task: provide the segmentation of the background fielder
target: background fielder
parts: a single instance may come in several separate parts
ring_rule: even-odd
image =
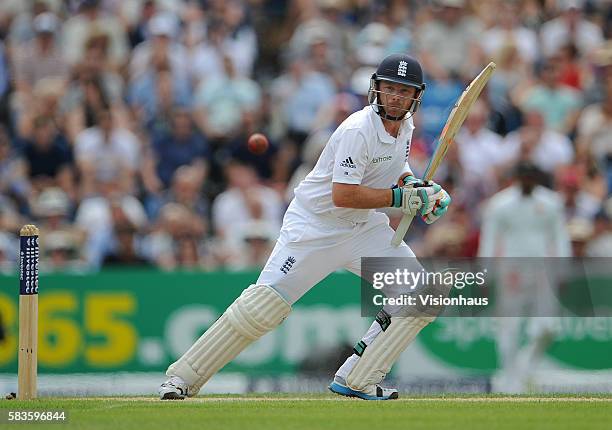
[[[172,399],[195,395],[209,378],[247,346],[284,320],[297,300],[330,273],[342,267],[360,276],[360,257],[415,257],[405,242],[397,249],[390,244],[393,233],[386,215],[372,210],[384,207],[401,207],[404,213],[421,216],[430,224],[446,212],[451,197],[434,182],[425,183],[413,177],[407,161],[414,126],[412,116],[419,106],[425,89],[421,67],[415,59],[403,54],[396,54],[384,58],[371,80],[368,105],[343,122],[333,134],[313,170],[295,190],[295,196],[286,213],[277,243],[255,285],[250,286],[181,358],[170,366],[167,372],[170,379],[160,387],[161,399]],[[354,353],[337,372],[330,389],[340,394],[368,399],[395,399],[399,395],[395,389],[384,389],[378,386],[400,354],[432,317],[408,317],[401,307],[385,307],[355,349]],[[387,291],[388,296],[399,292]]]
[[[483,212],[483,226],[479,251],[480,257],[497,257],[497,278],[500,312],[504,317],[498,319],[498,326],[496,331],[498,356],[502,368],[493,379],[492,388],[494,392],[520,393],[526,390],[529,377],[553,339],[555,310],[557,306],[555,271],[547,267],[546,260],[571,256],[571,245],[565,222],[562,202],[558,194],[537,184],[542,173],[531,163],[524,161],[516,166],[516,183],[492,196]],[[521,345],[521,325],[526,322],[526,343]],[[532,315],[536,318],[519,318],[524,315]],[[560,259],[552,264],[563,264]],[[534,260],[527,260],[523,257],[530,257]]]

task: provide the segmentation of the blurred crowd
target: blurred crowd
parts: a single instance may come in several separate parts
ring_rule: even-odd
[[[454,198],[451,211],[434,226],[415,225],[407,237],[418,255],[476,255],[484,201],[511,182],[513,169],[519,161],[530,160],[541,170],[541,184],[557,191],[565,203],[567,226],[577,256],[612,256],[612,2],[599,0],[1,0],[0,5],[0,268],[15,270],[19,226],[32,221],[41,228],[42,270],[93,271],[112,266],[148,266],[166,269],[237,270],[263,266],[272,248],[294,188],[313,166],[332,132],[347,116],[366,105],[369,79],[379,61],[390,52],[408,52],[423,62],[427,83],[422,109],[416,114],[410,161],[414,172],[422,173],[454,101],[469,81],[491,60],[499,67],[467,120],[437,177]],[[252,132],[266,133],[272,145],[260,156],[247,151],[246,141]],[[398,223],[398,212],[388,211],[393,223]]]

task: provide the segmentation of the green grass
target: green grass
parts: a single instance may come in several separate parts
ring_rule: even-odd
[[[13,400],[0,401],[0,410],[66,410],[69,422],[57,425],[43,424],[25,424],[6,425],[6,420],[0,424],[3,429],[48,428],[170,430],[209,429],[240,430],[263,429],[366,429],[370,430],[411,429],[443,430],[448,429],[490,430],[497,429],[573,429],[612,429],[612,398],[608,395],[594,395],[487,396],[481,395],[413,396],[395,401],[371,402],[318,394],[255,394],[251,395],[202,396],[184,401],[162,402],[150,397],[125,397],[81,399],[45,398],[30,402]]]

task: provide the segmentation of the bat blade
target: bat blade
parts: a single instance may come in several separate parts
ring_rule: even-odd
[[[428,164],[423,177],[424,180],[431,180],[439,166],[442,162],[457,133],[460,129],[470,110],[490,78],[496,67],[496,63],[490,62],[468,86],[461,95],[455,104],[439,137],[436,148]],[[401,220],[392,239],[391,244],[396,247],[401,243],[412,221],[413,217],[409,215],[404,215]]]

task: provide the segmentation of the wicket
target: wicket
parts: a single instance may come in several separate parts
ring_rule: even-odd
[[[18,390],[17,397],[21,400],[28,400],[37,398],[37,360],[38,338],[38,293],[39,229],[33,225],[24,225],[20,231],[20,286],[19,309],[19,340],[18,363]]]

